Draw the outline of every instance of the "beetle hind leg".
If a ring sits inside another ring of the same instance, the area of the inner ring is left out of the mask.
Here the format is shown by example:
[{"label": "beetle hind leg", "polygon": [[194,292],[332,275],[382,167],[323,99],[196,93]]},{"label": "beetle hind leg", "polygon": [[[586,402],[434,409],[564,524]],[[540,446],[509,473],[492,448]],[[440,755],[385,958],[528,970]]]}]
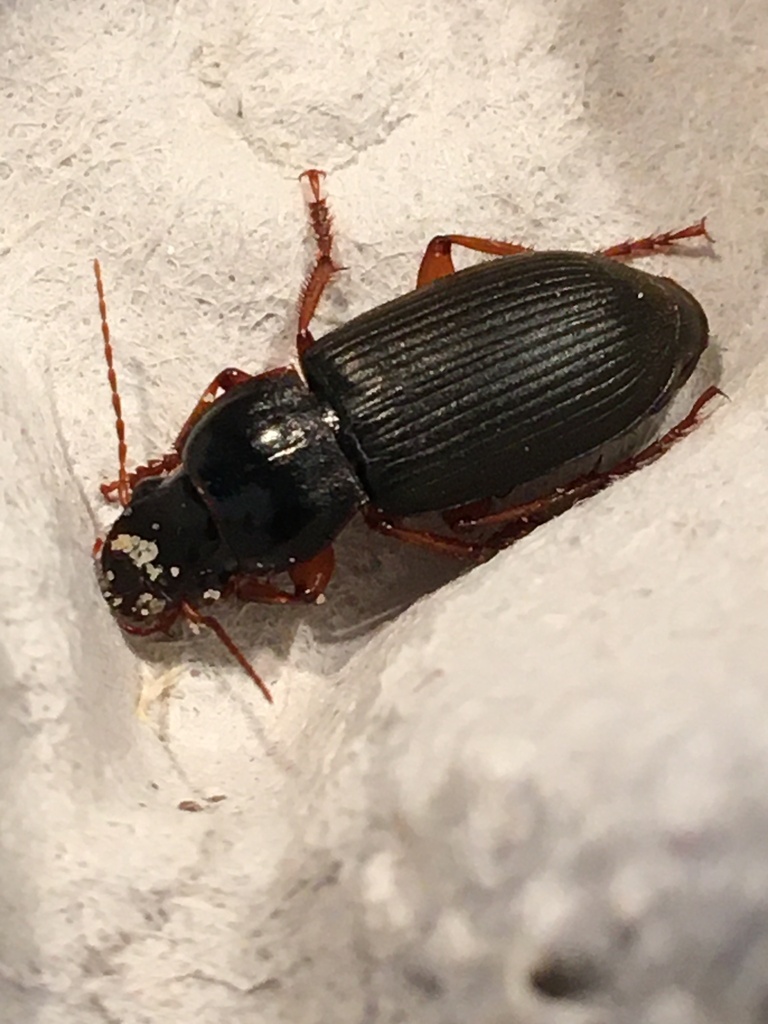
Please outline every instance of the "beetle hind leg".
[{"label": "beetle hind leg", "polygon": [[473,236],[451,234],[434,237],[428,244],[422,258],[417,278],[417,289],[456,272],[451,251],[454,244],[471,250],[498,257],[533,251],[528,247],[514,243]]},{"label": "beetle hind leg", "polygon": [[473,514],[472,507],[457,510],[451,524],[457,530],[501,526],[500,530],[492,534],[485,543],[496,551],[521,538],[537,527],[575,504],[599,492],[615,481],[656,460],[697,425],[701,411],[715,396],[723,394],[718,387],[711,386],[702,393],[684,418],[663,435],[636,454],[625,459],[606,472],[595,472],[582,477],[565,486],[532,501],[485,514]]}]

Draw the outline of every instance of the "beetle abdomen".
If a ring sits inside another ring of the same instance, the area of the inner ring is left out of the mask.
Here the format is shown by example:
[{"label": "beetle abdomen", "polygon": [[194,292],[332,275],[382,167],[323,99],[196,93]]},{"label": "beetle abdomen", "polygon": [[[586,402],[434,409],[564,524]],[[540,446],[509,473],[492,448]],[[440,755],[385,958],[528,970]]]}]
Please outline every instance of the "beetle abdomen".
[{"label": "beetle abdomen", "polygon": [[688,376],[707,343],[707,321],[696,299],[675,283],[601,257],[569,252],[548,252],[507,257],[475,266],[370,311],[323,337],[301,359],[311,389],[334,409],[340,421],[339,440],[374,503],[389,513],[404,515],[459,506],[485,497],[501,496],[622,434],[667,402]]}]

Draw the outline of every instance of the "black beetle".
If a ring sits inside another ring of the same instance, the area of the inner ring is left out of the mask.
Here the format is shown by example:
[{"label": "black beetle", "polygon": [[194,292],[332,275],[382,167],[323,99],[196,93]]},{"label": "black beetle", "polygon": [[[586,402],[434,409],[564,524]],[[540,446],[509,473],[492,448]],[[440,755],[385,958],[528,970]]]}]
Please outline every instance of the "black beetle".
[{"label": "black beetle", "polygon": [[[424,252],[416,290],[365,313],[315,342],[308,329],[322,291],[339,268],[332,258],[331,216],[320,190],[321,172],[308,170],[311,220],[318,246],[315,264],[302,292],[298,329],[299,370],[287,367],[253,376],[231,368],[220,373],[205,391],[168,455],[128,473],[123,426],[99,266],[95,263],[102,326],[120,448],[120,478],[101,489],[125,507],[99,548],[102,591],[124,629],[141,634],[167,630],[179,615],[213,629],[271,701],[270,693],[218,622],[198,609],[226,594],[269,603],[319,602],[333,571],[332,541],[358,509],[374,529],[448,553],[485,557],[570,502],[654,457],[692,426],[702,405],[717,391],[710,387],[685,420],[653,445],[605,473],[595,472],[526,505],[492,512],[491,502],[581,456],[600,456],[608,443],[630,433],[667,404],[689,377],[708,342],[707,318],[697,300],[678,284],[615,261],[664,249],[678,239],[707,236],[704,221],[682,230],[622,244],[598,253],[533,252],[515,244],[457,235],[435,237]],[[500,257],[455,273],[451,257],[452,243]],[[401,519],[425,512],[442,512],[450,530],[443,534],[410,528]],[[497,531],[480,542],[458,532],[468,525]],[[272,576],[285,571],[292,578],[293,592],[277,587]]]}]

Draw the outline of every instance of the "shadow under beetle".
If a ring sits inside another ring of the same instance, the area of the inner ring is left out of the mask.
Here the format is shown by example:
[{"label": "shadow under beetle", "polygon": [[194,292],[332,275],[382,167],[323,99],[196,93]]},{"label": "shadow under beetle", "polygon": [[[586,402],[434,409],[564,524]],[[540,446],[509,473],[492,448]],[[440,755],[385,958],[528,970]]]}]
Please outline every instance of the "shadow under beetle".
[{"label": "shadow under beetle", "polygon": [[[200,610],[223,596],[276,604],[321,602],[334,568],[332,541],[358,510],[376,531],[444,553],[484,559],[554,514],[657,456],[695,424],[698,413],[718,389],[708,388],[681,423],[636,455],[603,472],[595,471],[527,504],[494,510],[493,501],[579,457],[600,454],[611,441],[637,428],[666,405],[690,376],[708,342],[707,318],[695,298],[672,280],[651,275],[619,261],[658,252],[685,238],[708,237],[704,220],[683,229],[620,244],[593,254],[563,251],[535,252],[520,245],[464,235],[438,236],[426,247],[414,291],[377,307],[315,341],[309,327],[322,292],[341,267],[334,260],[331,216],[321,190],[322,172],[310,169],[301,176],[309,186],[309,215],[317,246],[316,260],[299,297],[298,367],[283,367],[254,376],[237,369],[223,369],[204,391],[168,454],[130,472],[99,263],[95,265],[103,337],[119,444],[119,479],[101,486],[103,494],[124,509],[97,550],[101,588],[122,628],[137,635],[168,631],[179,616],[213,630],[271,702],[270,691],[217,620]],[[456,272],[450,255],[454,244],[499,258]],[[416,529],[404,519],[429,511],[443,514],[445,532]],[[273,578],[286,572],[294,589],[283,590]]]}]

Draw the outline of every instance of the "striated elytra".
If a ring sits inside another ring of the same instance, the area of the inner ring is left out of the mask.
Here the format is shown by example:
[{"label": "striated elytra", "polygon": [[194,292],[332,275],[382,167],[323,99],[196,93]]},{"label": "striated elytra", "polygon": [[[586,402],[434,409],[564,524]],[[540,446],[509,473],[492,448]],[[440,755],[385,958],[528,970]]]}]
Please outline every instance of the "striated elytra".
[{"label": "striated elytra", "polygon": [[466,269],[370,311],[322,338],[303,355],[302,363],[310,388],[339,418],[338,439],[371,500],[384,511],[400,515],[447,509],[488,497],[499,497],[626,432],[666,403],[687,379],[709,340],[706,316],[694,297],[674,282],[600,256],[568,252],[541,252],[506,257]]}]

